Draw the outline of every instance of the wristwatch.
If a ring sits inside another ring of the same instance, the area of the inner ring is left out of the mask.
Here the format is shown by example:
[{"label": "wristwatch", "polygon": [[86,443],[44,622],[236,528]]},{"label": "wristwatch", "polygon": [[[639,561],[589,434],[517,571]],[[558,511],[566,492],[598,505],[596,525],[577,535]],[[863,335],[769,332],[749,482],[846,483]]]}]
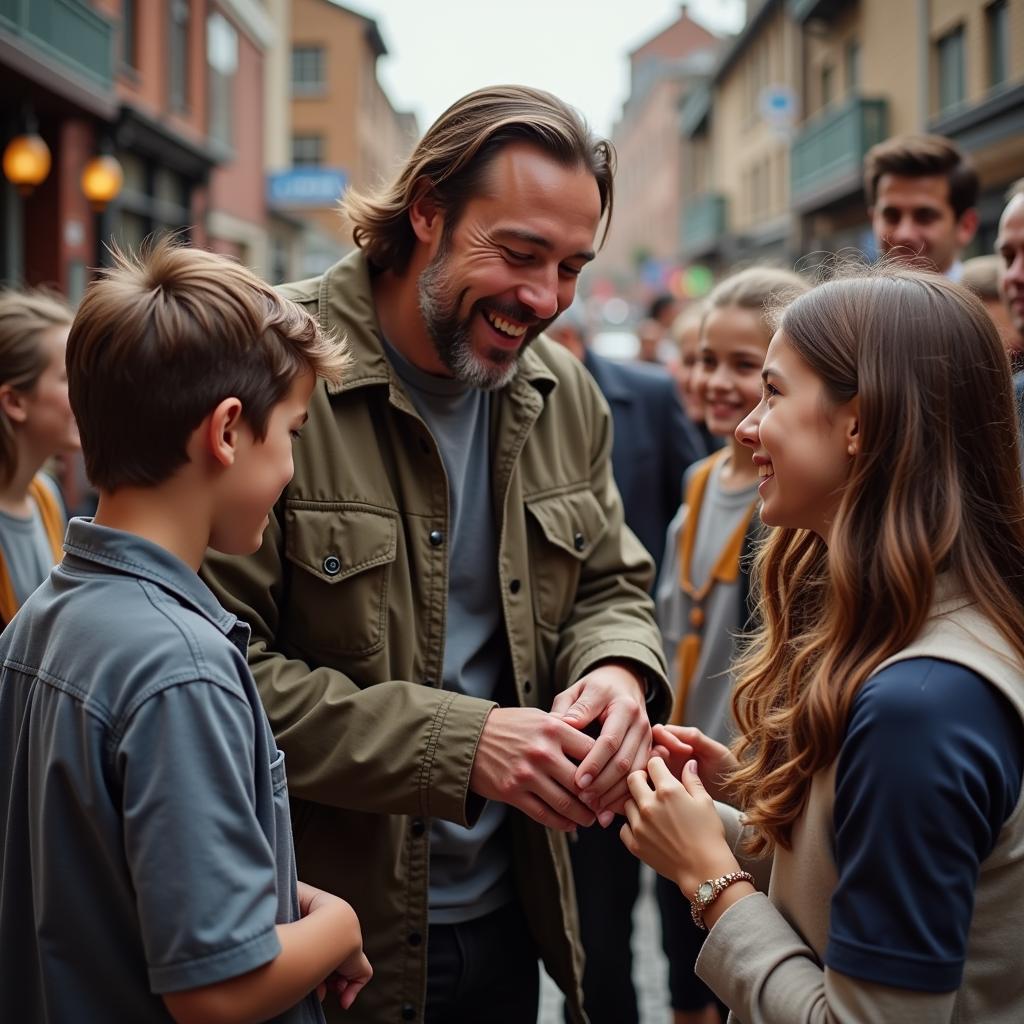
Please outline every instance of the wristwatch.
[{"label": "wristwatch", "polygon": [[702,930],[707,930],[704,921],[704,914],[708,907],[732,884],[739,881],[747,881],[753,884],[754,880],[752,875],[746,871],[742,870],[728,873],[717,878],[706,880],[699,885],[691,900],[691,915],[696,926]]}]

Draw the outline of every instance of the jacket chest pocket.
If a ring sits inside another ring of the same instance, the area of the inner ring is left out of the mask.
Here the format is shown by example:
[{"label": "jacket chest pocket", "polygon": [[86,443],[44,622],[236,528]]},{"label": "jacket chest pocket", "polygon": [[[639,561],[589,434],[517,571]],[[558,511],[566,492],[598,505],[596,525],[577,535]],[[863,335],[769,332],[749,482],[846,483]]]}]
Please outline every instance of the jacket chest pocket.
[{"label": "jacket chest pocket", "polygon": [[365,656],[379,651],[385,643],[390,575],[397,551],[397,515],[392,512],[341,503],[288,503],[285,513],[285,554],[292,566],[290,607],[304,611],[288,624],[294,642],[313,655],[319,652]]},{"label": "jacket chest pocket", "polygon": [[607,518],[590,488],[570,492],[527,499],[526,506],[537,529],[530,529],[530,574],[535,618],[540,624],[558,630],[570,615],[574,605],[583,565],[607,529]]}]

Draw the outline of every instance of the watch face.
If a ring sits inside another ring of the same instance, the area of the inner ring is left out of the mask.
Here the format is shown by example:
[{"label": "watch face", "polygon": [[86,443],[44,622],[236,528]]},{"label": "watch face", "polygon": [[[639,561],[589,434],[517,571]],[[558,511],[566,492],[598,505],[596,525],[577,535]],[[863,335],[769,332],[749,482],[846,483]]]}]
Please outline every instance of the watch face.
[{"label": "watch face", "polygon": [[713,884],[709,881],[704,881],[699,887],[697,891],[697,898],[702,903],[707,903],[712,897],[714,890]]}]

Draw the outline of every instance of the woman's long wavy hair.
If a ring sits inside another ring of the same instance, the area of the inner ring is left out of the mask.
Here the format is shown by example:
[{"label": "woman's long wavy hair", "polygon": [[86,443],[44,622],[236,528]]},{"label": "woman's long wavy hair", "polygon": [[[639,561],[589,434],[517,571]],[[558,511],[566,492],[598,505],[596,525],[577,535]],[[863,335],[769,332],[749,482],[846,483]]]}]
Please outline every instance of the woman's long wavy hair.
[{"label": "woman's long wavy hair", "polygon": [[1008,361],[994,326],[977,298],[941,277],[892,267],[820,285],[786,308],[779,323],[785,339],[822,380],[828,399],[839,405],[857,396],[860,444],[827,541],[805,529],[776,528],[757,558],[753,578],[760,600],[761,625],[739,663],[732,707],[742,735],[733,748],[741,764],[730,780],[754,830],[749,846],[755,854],[790,846],[794,824],[804,809],[813,775],[835,761],[857,691],[879,664],[915,640],[930,613],[939,573],[949,573],[967,598],[994,623],[1024,663],[1024,504],[1016,413]]}]

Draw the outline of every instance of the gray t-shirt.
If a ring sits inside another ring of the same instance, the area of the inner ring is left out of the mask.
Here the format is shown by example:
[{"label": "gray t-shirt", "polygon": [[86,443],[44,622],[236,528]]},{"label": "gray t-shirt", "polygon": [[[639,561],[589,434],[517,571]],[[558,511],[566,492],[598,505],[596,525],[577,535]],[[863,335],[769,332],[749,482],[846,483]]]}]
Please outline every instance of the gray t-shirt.
[{"label": "gray t-shirt", "polygon": [[[733,678],[731,670],[737,647],[737,638],[747,615],[742,604],[740,583],[738,579],[730,583],[716,582],[702,604],[705,617],[700,654],[688,694],[683,722],[722,742],[731,742],[736,729],[731,710]],[[690,579],[696,588],[702,586],[717,562],[722,550],[742,522],[750,520],[750,508],[757,495],[757,483],[734,493],[721,488],[722,461],[713,467],[707,482],[700,510],[692,558]],[[673,684],[678,686],[677,646],[689,631],[689,616],[693,601],[679,586],[679,538],[688,510],[684,503],[668,528],[665,555],[656,590],[657,617]],[[685,478],[688,486],[691,470]]]},{"label": "gray t-shirt", "polygon": [[[420,371],[385,341],[386,352],[411,401],[437,443],[448,481],[449,499],[448,533],[449,579],[442,687],[487,700],[499,700],[501,675],[508,662],[497,572],[497,536],[492,512],[489,425],[492,393]],[[436,818],[431,822],[429,913],[430,923],[448,924],[471,920],[499,908],[513,898],[510,870],[511,855],[501,830],[506,814],[505,805],[490,800],[472,829]]]},{"label": "gray t-shirt", "polygon": [[[0,549],[11,579],[14,594],[19,605],[23,604],[27,598],[46,578],[54,564],[54,555],[44,526],[41,512],[32,501],[32,513],[27,517],[15,516],[0,510]],[[53,484],[47,477],[41,476],[41,480],[59,502],[59,497]]]},{"label": "gray t-shirt", "polygon": [[[160,994],[200,987],[238,976],[272,961],[281,951],[275,927],[299,917],[283,755],[278,751],[246,661],[249,628],[223,609],[197,575],[167,551],[138,537],[75,518],[68,527],[64,560],[30,597],[0,639],[0,821],[6,822],[0,848],[0,1021],[168,1022]],[[275,1020],[306,1024],[324,1021],[314,994]]]}]

